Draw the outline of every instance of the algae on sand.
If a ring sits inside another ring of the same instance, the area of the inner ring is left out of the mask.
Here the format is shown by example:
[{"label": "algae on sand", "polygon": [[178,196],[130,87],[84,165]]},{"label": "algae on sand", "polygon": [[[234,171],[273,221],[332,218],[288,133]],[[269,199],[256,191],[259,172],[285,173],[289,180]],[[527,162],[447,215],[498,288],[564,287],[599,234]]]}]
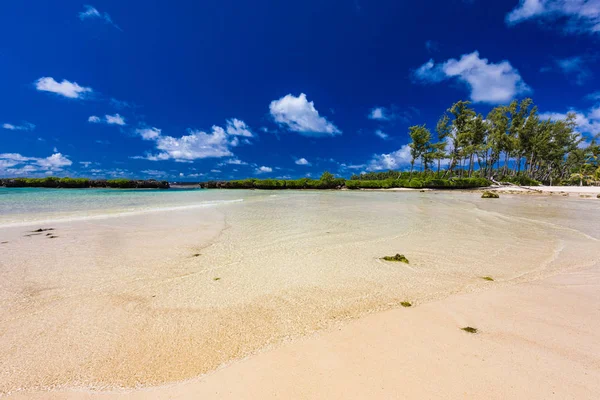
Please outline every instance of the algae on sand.
[{"label": "algae on sand", "polygon": [[383,260],[393,262],[402,262],[408,264],[409,262],[409,260],[402,254],[397,254],[394,256],[386,256],[382,257]]}]

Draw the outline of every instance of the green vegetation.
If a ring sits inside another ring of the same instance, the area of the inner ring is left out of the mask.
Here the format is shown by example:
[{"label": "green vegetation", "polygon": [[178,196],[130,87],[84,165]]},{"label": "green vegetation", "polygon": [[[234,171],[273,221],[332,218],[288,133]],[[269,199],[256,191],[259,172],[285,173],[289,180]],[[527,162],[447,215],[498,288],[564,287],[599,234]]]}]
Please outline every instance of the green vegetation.
[{"label": "green vegetation", "polygon": [[30,187],[53,188],[143,188],[151,188],[166,189],[170,187],[168,181],[116,179],[110,180],[95,180],[84,178],[70,178],[46,177],[44,178],[24,178],[0,179],[0,186],[13,187]]},{"label": "green vegetation", "polygon": [[394,256],[386,256],[382,257],[383,260],[391,262],[402,262],[408,264],[409,264],[409,260],[403,255],[401,254],[397,254]]},{"label": "green vegetation", "polygon": [[212,281],[218,281],[222,279],[220,277],[216,277],[212,279],[214,280]]},{"label": "green vegetation", "polygon": [[400,303],[402,307],[410,307],[413,305],[409,302],[405,301]]},{"label": "green vegetation", "polygon": [[332,174],[328,172],[324,172],[319,180],[304,178],[296,180],[258,179],[251,179],[228,181],[212,181],[201,183],[201,187],[206,188],[237,189],[339,189],[343,187],[345,183],[345,179],[337,178]]},{"label": "green vegetation", "polygon": [[499,195],[497,193],[489,191],[484,191],[481,197],[482,198],[491,198],[496,199],[494,198],[499,198]]},{"label": "green vegetation", "polygon": [[349,189],[376,189],[399,188],[414,188],[418,189],[422,188],[437,189],[463,189],[485,187],[489,186],[491,182],[484,178],[472,177],[474,178],[457,178],[447,179],[429,177],[422,179],[418,178],[408,179],[394,179],[390,178],[383,180],[360,180],[352,179],[345,182],[345,186]]},{"label": "green vegetation", "polygon": [[487,281],[493,281],[495,280],[491,277],[489,276],[485,276],[481,278]]},{"label": "green vegetation", "polygon": [[478,331],[478,329],[471,327],[464,327],[460,329],[462,330],[469,333],[476,334]]}]

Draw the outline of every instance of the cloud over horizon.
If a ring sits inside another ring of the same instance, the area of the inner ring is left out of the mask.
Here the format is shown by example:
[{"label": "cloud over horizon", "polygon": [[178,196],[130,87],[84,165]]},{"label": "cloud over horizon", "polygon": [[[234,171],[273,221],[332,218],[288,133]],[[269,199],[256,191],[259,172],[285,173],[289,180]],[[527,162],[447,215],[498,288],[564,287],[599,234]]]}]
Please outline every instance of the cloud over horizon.
[{"label": "cloud over horizon", "polygon": [[289,94],[277,100],[272,101],[269,107],[270,113],[276,123],[283,127],[306,136],[319,137],[323,137],[339,135],[342,133],[335,125],[328,121],[325,117],[321,117],[315,107],[313,102],[308,102],[306,95],[303,93],[296,97],[291,94]]},{"label": "cloud over horizon", "polygon": [[0,155],[0,176],[14,177],[35,174],[45,174],[62,171],[64,167],[71,166],[72,162],[69,158],[60,153],[57,152],[45,158],[32,157],[24,156],[18,153],[1,153]]},{"label": "cloud over horizon", "polygon": [[[156,148],[159,152],[155,154],[150,153],[143,156],[138,156],[133,158],[141,158],[153,161],[158,161],[173,160],[179,162],[191,162],[198,159],[213,158],[233,157],[232,147],[236,147],[241,143],[237,136],[254,137],[254,136],[245,122],[234,118],[234,119],[226,121],[226,128],[214,125],[210,133],[199,130],[189,130],[188,134],[178,138],[170,136],[163,136],[161,129],[154,127],[138,128],[134,132],[146,141],[154,141]],[[235,159],[230,164],[234,164],[243,165],[242,161]]]},{"label": "cloud over horizon", "polygon": [[504,104],[509,102],[517,96],[531,92],[531,88],[524,82],[519,73],[508,61],[502,61],[498,63],[492,63],[484,58],[480,58],[478,50],[472,53],[462,55],[460,59],[450,59],[438,65],[431,59],[413,72],[413,78],[419,83],[429,84],[438,83],[447,80],[455,79],[467,86],[470,91],[470,97],[473,102],[493,104]]}]

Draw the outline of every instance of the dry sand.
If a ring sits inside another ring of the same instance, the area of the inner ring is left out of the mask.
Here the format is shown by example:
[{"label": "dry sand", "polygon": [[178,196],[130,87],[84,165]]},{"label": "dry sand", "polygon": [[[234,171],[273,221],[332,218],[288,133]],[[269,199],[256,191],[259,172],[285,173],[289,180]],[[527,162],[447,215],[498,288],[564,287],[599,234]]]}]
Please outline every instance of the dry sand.
[{"label": "dry sand", "polygon": [[[439,390],[465,388],[466,378],[452,386],[453,378],[474,374],[465,390],[478,387],[483,370],[468,351],[496,360],[488,373],[510,388],[521,388],[528,364],[514,366],[508,356],[544,362],[528,374],[557,371],[582,380],[591,391],[598,371],[583,368],[598,364],[593,346],[573,353],[565,335],[576,335],[573,347],[597,341],[592,328],[598,324],[598,297],[586,297],[586,285],[537,288],[535,281],[569,270],[589,269],[593,289],[597,289],[597,270],[591,270],[600,253],[597,203],[580,198],[505,196],[491,202],[474,193],[363,193],[337,192],[265,194],[240,202],[208,209],[155,212],[143,215],[53,224],[55,240],[42,235],[28,236],[30,227],[0,228],[1,251],[0,264],[0,393],[36,398],[119,395],[123,397],[152,395],[173,398],[187,390],[232,391],[232,397],[263,396],[251,390],[271,390],[281,383],[281,397],[351,397],[337,379],[348,379],[365,389],[347,388],[358,397],[367,392],[393,398],[400,387],[388,382],[409,378],[426,389],[427,378],[440,382]],[[403,251],[411,261],[410,265],[384,263],[377,258]],[[196,381],[198,376],[257,352],[263,353]],[[368,316],[374,312],[396,308],[407,299],[416,307]],[[457,329],[465,325],[475,325],[482,333],[472,336]],[[528,314],[518,314],[521,303],[523,312],[536,312],[533,326],[527,323]],[[488,342],[500,332],[509,338],[502,342]],[[326,332],[307,339],[298,339],[325,328]],[[490,288],[500,288],[496,297],[488,297]],[[587,326],[576,322],[585,313]],[[494,276],[494,283],[483,280],[481,276]],[[108,395],[90,390],[114,390]],[[580,390],[567,381],[567,390]],[[188,383],[159,386],[191,379]]]},{"label": "dry sand", "polygon": [[533,194],[537,193],[541,194],[562,195],[569,195],[594,198],[600,193],[600,186],[530,186],[532,187],[524,186],[495,186],[488,189],[493,191],[513,193],[522,193],[524,192]]},{"label": "dry sand", "polygon": [[[540,281],[493,289],[483,292],[456,296],[416,307],[382,312],[242,360],[201,378],[181,383],[134,391],[96,393],[77,391],[15,395],[11,399],[114,400],[131,399],[381,399],[399,398],[414,399],[550,399],[598,399],[600,395],[600,267],[556,275]],[[473,335],[459,329],[466,326],[478,327],[479,332]]]}]

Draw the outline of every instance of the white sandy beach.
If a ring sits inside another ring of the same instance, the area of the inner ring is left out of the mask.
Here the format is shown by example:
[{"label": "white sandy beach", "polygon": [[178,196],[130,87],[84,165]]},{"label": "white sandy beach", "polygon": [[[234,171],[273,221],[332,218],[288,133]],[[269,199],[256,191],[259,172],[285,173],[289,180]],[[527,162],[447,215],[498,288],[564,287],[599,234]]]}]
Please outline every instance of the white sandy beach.
[{"label": "white sandy beach", "polygon": [[[302,399],[427,398],[446,399],[469,398],[502,399],[595,399],[600,393],[600,320],[596,317],[600,308],[600,267],[592,268],[558,275],[544,280],[507,287],[493,288],[485,292],[454,296],[411,309],[396,309],[372,315],[234,363],[204,377],[180,383],[133,391],[94,393],[82,391],[67,391],[10,396],[14,399],[114,400],[129,399]],[[476,326],[480,331],[474,335],[459,330],[465,326]]]},{"label": "white sandy beach", "polygon": [[[426,397],[546,398],[552,390],[562,398],[583,398],[598,393],[598,256],[600,252],[597,203],[588,199],[553,196],[534,197],[506,194],[496,201],[481,199],[477,193],[435,192],[386,193],[364,192],[241,192],[242,201],[214,206],[98,218],[0,228],[1,249],[0,314],[0,392],[12,398],[353,398]],[[402,252],[411,260],[409,265],[382,262],[379,257]],[[481,330],[475,336],[459,330],[468,324]],[[33,229],[51,227],[55,230],[31,236]],[[404,300],[414,303],[412,308],[399,307]]]}]

